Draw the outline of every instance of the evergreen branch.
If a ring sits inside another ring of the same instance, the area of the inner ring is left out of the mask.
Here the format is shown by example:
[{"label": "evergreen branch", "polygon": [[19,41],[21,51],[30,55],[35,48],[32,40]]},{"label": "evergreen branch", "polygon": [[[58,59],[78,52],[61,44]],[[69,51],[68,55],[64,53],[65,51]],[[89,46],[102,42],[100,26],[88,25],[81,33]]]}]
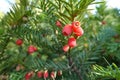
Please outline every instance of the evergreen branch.
[{"label": "evergreen branch", "polygon": [[74,64],[74,62],[70,54],[70,49],[69,52],[67,54],[68,63],[71,70],[75,72],[78,76],[80,80],[83,80],[80,70],[77,68],[76,64]]},{"label": "evergreen branch", "polygon": [[75,72],[79,77],[80,80],[83,80],[81,74],[81,72],[80,71],[74,63],[74,62],[71,56],[68,56],[69,66],[71,67],[72,71],[76,71]]},{"label": "evergreen branch", "polygon": [[10,37],[7,37],[5,41],[4,39],[5,44],[3,45],[2,46],[1,54],[4,54],[4,52],[10,40]]}]

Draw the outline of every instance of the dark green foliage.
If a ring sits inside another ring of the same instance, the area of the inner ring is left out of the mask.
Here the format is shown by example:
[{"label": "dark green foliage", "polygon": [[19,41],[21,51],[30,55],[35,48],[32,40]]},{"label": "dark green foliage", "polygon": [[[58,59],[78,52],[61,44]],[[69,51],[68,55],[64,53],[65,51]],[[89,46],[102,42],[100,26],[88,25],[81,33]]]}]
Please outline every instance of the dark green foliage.
[{"label": "dark green foliage", "polygon": [[[120,59],[119,54],[120,50],[120,45],[119,41],[120,37],[118,33],[119,31],[119,27],[118,29],[119,23],[119,14],[119,10],[115,9],[107,10],[106,5],[107,4],[102,2],[100,6],[96,8],[97,10],[96,14],[93,14],[89,13],[88,7],[89,5],[97,3],[93,0],[20,0],[19,4],[15,4],[13,5],[11,10],[1,19],[0,26],[0,74],[3,75],[8,75],[8,80],[23,80],[26,73],[31,71],[35,72],[31,80],[38,80],[40,79],[36,76],[37,71],[41,70],[43,71],[48,70],[49,74],[50,74],[51,70],[56,72],[61,69],[63,73],[62,76],[56,76],[56,80],[94,80],[98,77],[101,79],[105,79],[102,77],[111,78],[109,79],[115,78],[119,80],[117,77],[110,77],[114,75],[110,75],[106,76],[106,72],[108,71],[110,67],[111,69],[110,72],[113,72],[118,69],[118,73],[119,72],[119,68],[120,63],[119,62]],[[84,35],[78,39],[77,40],[77,47],[74,48],[69,51],[71,52],[65,53],[62,49],[63,45],[67,42],[67,37],[62,36],[62,28],[57,27],[55,24],[57,20],[61,21],[62,26],[63,28],[65,24],[69,24],[73,21],[81,21],[81,26],[84,30]],[[38,50],[31,55],[28,54],[28,48],[31,44],[32,45],[36,46]],[[21,39],[24,41],[23,42],[22,46],[19,46],[15,44],[15,43],[17,39]],[[116,64],[119,64],[117,68],[111,68],[112,67],[108,65],[109,62],[109,64],[113,63],[114,62],[113,66],[116,67],[115,63]],[[99,75],[95,73],[103,74],[99,71],[99,67],[100,69],[104,69],[104,75]],[[93,69],[94,70],[91,70],[91,66],[95,64],[99,64],[98,65],[93,66],[97,68],[97,70]],[[18,64],[19,66],[20,64],[23,68],[22,69],[17,71]],[[109,66],[106,68],[101,67],[104,66]],[[105,24],[101,23],[105,20]],[[49,80],[52,80],[49,75]],[[115,13],[111,12],[115,11]],[[40,80],[44,80],[43,78]],[[96,76],[91,76],[94,75]]]}]

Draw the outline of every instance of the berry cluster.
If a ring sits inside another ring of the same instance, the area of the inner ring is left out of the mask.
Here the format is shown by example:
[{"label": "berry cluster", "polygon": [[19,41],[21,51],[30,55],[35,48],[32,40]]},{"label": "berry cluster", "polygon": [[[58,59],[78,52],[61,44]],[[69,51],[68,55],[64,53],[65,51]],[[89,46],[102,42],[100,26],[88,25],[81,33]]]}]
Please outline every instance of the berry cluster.
[{"label": "berry cluster", "polygon": [[[42,71],[37,71],[36,73],[33,71],[27,72],[24,77],[25,77],[25,80],[30,80],[33,76],[37,75],[37,77],[42,79],[42,78],[46,80],[48,78],[50,78],[54,80],[57,76],[62,76],[62,71],[61,70],[57,71],[49,71],[48,73],[48,70],[43,71],[41,70]],[[32,45],[28,46],[27,51],[29,55],[30,53],[30,55],[37,51],[37,47],[36,47]],[[23,40],[21,39],[17,39],[16,41],[16,45],[21,46],[22,46],[23,42]],[[24,69],[25,68],[21,65],[19,65],[16,67],[16,71],[19,71]],[[58,22],[59,26],[60,26],[60,25]]]},{"label": "berry cluster", "polygon": [[25,80],[30,80],[34,75],[35,77],[35,73],[36,74],[38,78],[42,78],[46,79],[50,77],[50,78],[55,79],[57,75],[58,76],[62,76],[62,71],[56,71],[58,72],[52,71],[49,73],[48,70],[44,70],[46,71],[37,71],[36,73],[32,71],[29,72],[25,74]]},{"label": "berry cluster", "polygon": [[77,46],[76,39],[81,36],[82,36],[84,32],[83,29],[82,29],[79,21],[75,21],[70,24],[66,24],[63,28],[62,33],[64,36],[70,36],[66,45],[63,46],[63,51],[66,52],[70,49],[68,48],[72,48],[76,46]]},{"label": "berry cluster", "polygon": [[[70,49],[68,48],[72,48],[76,46],[77,45],[76,40],[77,38],[83,35],[83,30],[80,26],[80,22],[79,21],[76,21],[72,22],[72,24],[67,24],[63,27],[62,32],[62,33],[64,36],[68,36],[68,40],[67,44],[63,46],[63,51],[66,52]],[[48,72],[48,70],[44,70],[46,71],[37,71],[36,73],[33,71],[31,71],[25,74],[25,80],[30,80],[34,75],[35,77],[35,73],[36,74],[38,78],[44,78],[45,79],[50,78],[55,79],[57,74],[57,76],[60,76],[62,75],[62,71],[56,71],[58,72],[54,71]],[[27,50],[28,54],[30,54],[30,55],[37,51],[37,48],[35,47],[36,46],[30,45]],[[16,45],[21,46],[23,44],[23,40],[21,39],[19,39],[16,41]],[[62,28],[62,26],[60,22],[58,20],[56,23],[57,26]],[[19,70],[19,67],[16,69]]]},{"label": "berry cluster", "polygon": [[[28,47],[27,53],[28,51],[28,54],[31,54],[37,51],[37,48],[35,46],[31,45]],[[23,44],[23,40],[21,39],[17,39],[16,41],[16,45],[21,46]]]},{"label": "berry cluster", "polygon": [[32,54],[33,52],[37,51],[37,48],[35,46],[31,45],[28,47],[28,54]]}]

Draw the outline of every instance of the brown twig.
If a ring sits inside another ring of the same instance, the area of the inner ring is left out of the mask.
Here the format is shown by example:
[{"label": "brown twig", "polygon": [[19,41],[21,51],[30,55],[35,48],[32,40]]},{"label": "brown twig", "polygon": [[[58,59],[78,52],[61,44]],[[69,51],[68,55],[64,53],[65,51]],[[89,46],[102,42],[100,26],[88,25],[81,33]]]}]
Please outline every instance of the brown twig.
[{"label": "brown twig", "polygon": [[78,75],[80,80],[84,80],[83,79],[81,75],[81,72],[80,71],[74,63],[74,62],[71,56],[70,55],[69,53],[68,58],[69,65],[72,70],[73,71]]}]

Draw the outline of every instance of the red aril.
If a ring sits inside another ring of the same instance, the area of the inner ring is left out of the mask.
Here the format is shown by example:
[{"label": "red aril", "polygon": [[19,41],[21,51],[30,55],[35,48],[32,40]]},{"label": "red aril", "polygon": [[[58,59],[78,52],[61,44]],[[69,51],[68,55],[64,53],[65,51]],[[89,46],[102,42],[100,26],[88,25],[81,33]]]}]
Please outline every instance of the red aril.
[{"label": "red aril", "polygon": [[72,37],[68,39],[68,44],[70,47],[74,47],[78,44],[76,44],[76,39],[73,37]]},{"label": "red aril", "polygon": [[78,21],[76,21],[72,23],[72,29],[75,35],[78,36],[82,36],[84,32],[82,28],[80,26],[80,22]]},{"label": "red aril", "polygon": [[42,71],[38,71],[37,74],[38,78],[42,78],[43,74],[43,72]]},{"label": "red aril", "polygon": [[74,34],[77,36],[82,36],[84,32],[82,28],[80,27],[78,27],[78,28],[74,30]]},{"label": "red aril", "polygon": [[62,25],[60,21],[56,21],[56,26],[61,27],[62,27]]},{"label": "red aril", "polygon": [[62,75],[62,71],[60,69],[57,73],[58,76],[61,76]]},{"label": "red aril", "polygon": [[48,78],[49,74],[47,70],[45,71],[44,71],[43,75],[44,79]]},{"label": "red aril", "polygon": [[16,42],[17,45],[21,46],[23,43],[22,39],[18,39]]},{"label": "red aril", "polygon": [[66,52],[69,50],[69,45],[65,45],[64,47],[63,45],[63,51]]},{"label": "red aril", "polygon": [[54,79],[55,77],[55,72],[52,71],[50,74],[50,77]]},{"label": "red aril", "polygon": [[28,47],[28,53],[31,54],[36,51],[37,51],[37,48],[35,46],[31,45]]},{"label": "red aril", "polygon": [[29,72],[25,74],[25,80],[30,80],[31,76],[32,78],[32,74],[33,73]]},{"label": "red aril", "polygon": [[65,25],[62,31],[62,32],[64,36],[68,36],[71,35],[72,31],[72,29],[71,24],[66,24],[68,25]]}]

